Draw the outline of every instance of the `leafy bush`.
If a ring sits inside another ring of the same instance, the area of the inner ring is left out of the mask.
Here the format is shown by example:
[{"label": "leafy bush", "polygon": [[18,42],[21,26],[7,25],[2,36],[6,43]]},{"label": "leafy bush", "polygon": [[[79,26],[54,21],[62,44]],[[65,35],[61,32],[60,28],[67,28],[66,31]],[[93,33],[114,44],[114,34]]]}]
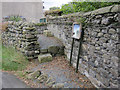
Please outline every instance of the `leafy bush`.
[{"label": "leafy bush", "polygon": [[64,13],[62,14],[66,14],[73,13],[75,11],[72,4],[70,3],[71,4],[66,4],[62,6],[61,11]]},{"label": "leafy bush", "polygon": [[53,7],[49,8],[49,10],[57,10],[61,8],[59,7]]},{"label": "leafy bush", "polygon": [[57,16],[61,16],[62,11],[60,9],[58,10],[50,10],[45,12],[45,16],[48,15]]},{"label": "leafy bush", "polygon": [[[108,6],[115,5],[116,4],[120,4],[120,2],[87,2],[88,0],[83,1],[85,2],[72,2],[68,4],[63,5],[61,9],[63,12],[63,14],[67,14],[77,12],[84,12],[93,11],[93,10]],[[74,0],[74,1],[75,1],[76,0]]]}]

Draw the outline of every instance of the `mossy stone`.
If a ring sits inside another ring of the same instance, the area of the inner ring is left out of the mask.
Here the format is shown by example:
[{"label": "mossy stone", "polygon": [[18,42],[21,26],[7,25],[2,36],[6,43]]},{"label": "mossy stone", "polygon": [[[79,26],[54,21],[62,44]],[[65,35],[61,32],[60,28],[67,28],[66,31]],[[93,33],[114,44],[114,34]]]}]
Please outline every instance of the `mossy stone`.
[{"label": "mossy stone", "polygon": [[52,61],[52,55],[50,54],[41,54],[43,55],[39,55],[38,58],[39,62],[42,63]]},{"label": "mossy stone", "polygon": [[33,79],[37,79],[41,74],[41,71],[39,70],[34,71],[33,73],[29,74],[29,78]]},{"label": "mossy stone", "polygon": [[44,30],[43,35],[47,36],[48,37],[53,37],[52,33],[48,30]]},{"label": "mossy stone", "polygon": [[34,30],[36,28],[34,27],[27,27],[24,29],[29,30]]},{"label": "mossy stone", "polygon": [[58,47],[60,46],[52,46],[48,48],[48,52],[53,54],[57,54],[58,53],[60,48]]}]

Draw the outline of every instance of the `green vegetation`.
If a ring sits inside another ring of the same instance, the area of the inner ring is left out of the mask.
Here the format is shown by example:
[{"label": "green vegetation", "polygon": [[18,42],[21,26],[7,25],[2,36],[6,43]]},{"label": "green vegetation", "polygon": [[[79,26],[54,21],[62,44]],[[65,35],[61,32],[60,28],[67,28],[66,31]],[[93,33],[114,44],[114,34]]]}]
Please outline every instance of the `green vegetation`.
[{"label": "green vegetation", "polygon": [[23,20],[19,17],[21,16],[10,16],[9,21],[16,21],[17,22]]},{"label": "green vegetation", "polygon": [[0,45],[2,48],[0,48],[2,52],[2,63],[1,61],[2,65],[0,65],[0,67],[2,70],[9,71],[16,71],[25,69],[28,63],[29,63],[25,56],[24,57],[22,53],[21,55],[21,53],[16,51],[15,49],[11,47],[7,47],[3,46]]},{"label": "green vegetation", "polygon": [[75,13],[73,12],[75,11],[72,4],[70,3],[68,4],[62,5],[61,12],[62,10],[63,14]]},{"label": "green vegetation", "polygon": [[18,15],[17,16],[13,15],[11,16],[7,16],[3,18],[3,21],[15,21],[16,22],[21,21],[25,21],[27,20],[23,17]]},{"label": "green vegetation", "polygon": [[84,27],[87,23],[85,23],[86,18],[81,17],[75,21],[79,23],[80,24],[81,22]]},{"label": "green vegetation", "polygon": [[57,16],[61,16],[62,13],[61,9],[57,9],[59,10],[50,10],[45,12],[45,16],[48,15]]},{"label": "green vegetation", "polygon": [[49,8],[49,10],[56,10],[61,8],[59,7],[53,7]]},{"label": "green vegetation", "polygon": [[45,23],[37,23],[34,25],[39,26],[43,26],[48,24]]},{"label": "green vegetation", "polygon": [[88,0],[83,1],[85,2],[79,2],[79,0],[73,0],[73,2],[71,2],[62,6],[61,11],[64,13],[62,14],[67,14],[77,12],[84,12],[93,11],[93,10],[108,6],[119,4],[120,4],[120,2],[91,2]]},{"label": "green vegetation", "polygon": [[90,0],[84,0],[84,2],[80,2],[80,0],[73,0],[73,1],[67,4],[62,5],[61,9],[58,7],[51,7],[50,10],[45,12],[45,15],[60,16],[63,14],[68,14],[78,12],[86,12],[95,10],[100,8],[109,6],[114,5],[118,5],[119,4],[120,6],[120,1],[118,2],[93,2]]}]

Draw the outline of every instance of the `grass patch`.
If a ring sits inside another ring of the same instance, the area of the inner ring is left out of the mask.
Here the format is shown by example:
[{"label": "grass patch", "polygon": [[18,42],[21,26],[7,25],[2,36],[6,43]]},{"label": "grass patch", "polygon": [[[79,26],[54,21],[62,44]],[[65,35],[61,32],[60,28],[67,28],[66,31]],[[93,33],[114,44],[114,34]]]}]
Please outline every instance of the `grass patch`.
[{"label": "grass patch", "polygon": [[2,65],[0,67],[2,70],[9,71],[16,71],[25,69],[29,62],[23,54],[17,51],[13,48],[12,47],[8,47],[2,46],[2,51],[1,49],[2,53]]}]

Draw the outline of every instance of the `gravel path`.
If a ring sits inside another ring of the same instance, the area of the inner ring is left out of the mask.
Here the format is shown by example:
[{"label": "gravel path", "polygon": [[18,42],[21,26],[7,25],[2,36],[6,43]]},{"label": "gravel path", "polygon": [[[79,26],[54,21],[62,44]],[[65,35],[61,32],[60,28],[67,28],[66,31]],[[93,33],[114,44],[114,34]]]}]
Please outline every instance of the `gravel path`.
[{"label": "gravel path", "polygon": [[[64,84],[64,88],[94,88],[94,87],[88,79],[83,75],[79,73],[75,73],[75,69],[73,67],[69,66],[69,62],[64,59],[66,58],[62,57],[55,57],[52,62],[49,62],[40,64],[36,67],[31,70],[40,70],[44,73],[49,75],[50,78],[51,76],[53,80],[57,83],[62,83]],[[39,86],[42,88],[43,88],[47,87],[44,85]]]}]

